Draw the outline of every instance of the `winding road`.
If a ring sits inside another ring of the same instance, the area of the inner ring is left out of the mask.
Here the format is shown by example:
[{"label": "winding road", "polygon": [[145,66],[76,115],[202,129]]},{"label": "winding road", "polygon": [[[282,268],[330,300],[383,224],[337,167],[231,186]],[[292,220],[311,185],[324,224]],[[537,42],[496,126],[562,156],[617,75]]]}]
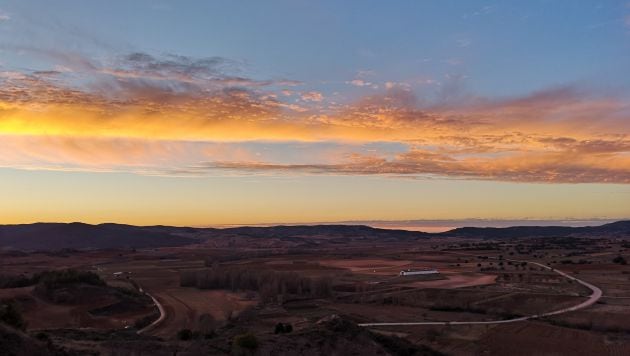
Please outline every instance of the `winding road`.
[{"label": "winding road", "polygon": [[[137,331],[137,334],[141,334],[151,330],[158,326],[166,317],[166,313],[164,308],[163,306],[155,297],[148,293],[145,294],[150,297],[159,310],[160,314],[159,318],[157,319],[147,326]],[[142,290],[140,287],[140,291],[142,292]]]},{"label": "winding road", "polygon": [[[430,321],[408,322],[387,322],[365,323],[357,324],[360,326],[366,327],[383,326],[406,326],[429,325],[468,325],[501,324],[517,322],[551,316],[578,310],[588,307],[596,303],[602,297],[602,293],[601,289],[594,285],[570,275],[562,271],[550,267],[537,262],[529,261],[523,261],[506,259],[506,261],[517,262],[525,262],[554,272],[568,279],[576,282],[590,289],[592,293],[587,300],[579,304],[569,307],[545,313],[531,315],[510,319],[483,321]],[[164,307],[155,297],[148,293],[146,293],[153,301],[160,313],[159,318],[154,321],[149,325],[137,331],[138,334],[142,334],[154,329],[164,321],[167,315]],[[139,291],[143,292],[141,286]]]},{"label": "winding road", "polygon": [[509,319],[485,321],[432,321],[410,322],[388,322],[366,323],[359,324],[357,325],[367,327],[380,326],[403,326],[426,325],[472,325],[495,324],[501,324],[517,322],[533,319],[556,315],[578,310],[585,308],[594,304],[602,297],[602,293],[601,289],[587,282],[574,277],[566,273],[537,262],[527,261],[522,261],[506,259],[506,261],[519,262],[525,262],[529,264],[535,265],[557,273],[564,277],[576,282],[590,289],[592,292],[587,300],[574,306],[545,313],[532,315]]}]

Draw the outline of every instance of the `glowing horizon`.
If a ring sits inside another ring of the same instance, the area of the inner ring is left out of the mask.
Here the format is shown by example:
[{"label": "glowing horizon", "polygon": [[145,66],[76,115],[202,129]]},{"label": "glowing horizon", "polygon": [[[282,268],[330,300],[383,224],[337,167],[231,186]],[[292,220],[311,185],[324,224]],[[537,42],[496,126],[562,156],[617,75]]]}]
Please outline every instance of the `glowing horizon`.
[{"label": "glowing horizon", "polygon": [[[68,1],[59,5],[11,2],[0,8],[0,165],[1,192],[6,198],[0,204],[0,223],[47,221],[122,222],[126,223],[188,225],[373,220],[496,218],[621,218],[630,216],[630,82],[618,73],[628,73],[630,60],[630,7],[622,1],[599,6],[564,4],[571,16],[543,15],[546,4],[515,5],[466,3],[447,9],[435,3],[396,6],[378,5],[384,27],[373,39],[353,31],[358,26],[367,31],[368,19],[336,23],[331,14],[347,16],[363,7],[360,3],[307,5],[272,2],[269,17],[258,18],[255,2],[237,16],[231,5],[190,4],[183,6],[142,2],[132,5],[119,2],[106,10]],[[318,28],[309,15],[331,22],[344,39],[337,41]],[[403,23],[426,29],[449,24],[430,37],[422,31],[402,31]],[[168,32],[160,27],[170,13],[185,26]],[[260,20],[277,37],[272,41],[260,33]],[[244,38],[258,39],[257,45],[236,44]],[[121,41],[119,26],[132,28]],[[307,43],[295,43],[298,33],[311,40]],[[321,58],[305,58],[317,47]],[[208,41],[201,34],[225,33]],[[491,63],[511,64],[509,72]],[[391,48],[393,39],[410,41]],[[282,32],[283,26],[292,26],[295,34]],[[146,12],[154,16],[134,22]],[[219,20],[235,15],[231,24]],[[509,25],[499,20],[508,17],[514,21]]]}]

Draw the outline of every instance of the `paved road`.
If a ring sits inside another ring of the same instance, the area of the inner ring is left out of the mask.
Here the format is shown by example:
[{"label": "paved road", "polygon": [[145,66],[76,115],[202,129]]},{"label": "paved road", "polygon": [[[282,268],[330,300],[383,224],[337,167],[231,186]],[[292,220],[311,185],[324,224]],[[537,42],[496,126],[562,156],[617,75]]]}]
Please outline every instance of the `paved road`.
[{"label": "paved road", "polygon": [[[150,294],[146,293],[153,301],[156,306],[157,306],[160,313],[160,315],[158,319],[157,319],[147,326],[137,331],[137,334],[141,334],[154,329],[156,327],[166,318],[166,313],[164,308],[162,304],[154,297]],[[140,288],[141,293],[142,292],[142,288]]]},{"label": "paved road", "polygon": [[371,327],[372,326],[402,326],[425,325],[472,325],[495,324],[500,324],[517,322],[544,317],[561,314],[582,309],[587,307],[597,302],[602,297],[602,293],[601,289],[587,282],[574,277],[566,273],[536,262],[526,261],[522,261],[506,259],[506,261],[519,262],[524,262],[538,266],[555,272],[568,279],[576,282],[590,289],[592,292],[587,300],[577,305],[542,314],[538,314],[509,319],[486,321],[435,321],[429,322],[425,321],[417,322],[393,322],[367,323],[359,324],[359,326]]}]

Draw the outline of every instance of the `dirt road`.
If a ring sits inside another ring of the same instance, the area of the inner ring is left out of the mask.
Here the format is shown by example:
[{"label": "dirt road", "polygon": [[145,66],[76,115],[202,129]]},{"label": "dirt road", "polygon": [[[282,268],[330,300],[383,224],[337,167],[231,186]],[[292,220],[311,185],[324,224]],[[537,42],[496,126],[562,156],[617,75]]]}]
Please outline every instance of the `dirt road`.
[{"label": "dirt road", "polygon": [[138,334],[141,334],[150,331],[154,329],[162,323],[166,317],[166,312],[163,306],[155,297],[150,294],[146,294],[151,298],[158,309],[160,314],[159,318],[157,319],[149,325],[137,331]]},{"label": "dirt road", "polygon": [[437,321],[429,322],[425,321],[413,322],[398,322],[376,323],[366,323],[360,324],[358,325],[367,327],[378,326],[402,326],[425,325],[472,325],[495,324],[500,324],[517,322],[544,317],[556,315],[578,310],[585,308],[597,302],[602,297],[602,293],[601,289],[587,282],[574,277],[566,273],[537,262],[512,260],[506,259],[507,261],[518,262],[524,262],[541,267],[559,274],[564,277],[576,282],[590,289],[592,292],[587,300],[574,306],[557,310],[551,312],[520,317],[511,319],[487,321]]}]

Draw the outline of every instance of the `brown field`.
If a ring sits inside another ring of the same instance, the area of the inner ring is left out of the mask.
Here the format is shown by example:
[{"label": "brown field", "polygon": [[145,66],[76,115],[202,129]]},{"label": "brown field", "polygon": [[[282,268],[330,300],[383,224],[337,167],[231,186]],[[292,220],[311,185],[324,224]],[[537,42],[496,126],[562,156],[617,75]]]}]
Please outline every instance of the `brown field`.
[{"label": "brown field", "polygon": [[232,293],[225,291],[200,291],[190,288],[172,288],[158,291],[152,294],[166,307],[167,318],[163,323],[151,332],[154,335],[169,338],[176,334],[180,329],[187,328],[199,329],[200,317],[204,314],[210,314],[216,321],[221,323],[230,318],[236,317],[242,311],[248,307],[256,304],[255,301],[245,299],[243,294]]},{"label": "brown field", "polygon": [[[466,239],[440,240],[436,238],[407,245],[403,243],[379,244],[369,243],[307,249],[291,254],[279,239],[269,248],[227,248],[210,244],[172,248],[75,252],[70,255],[37,253],[22,257],[7,257],[0,260],[3,275],[29,275],[46,270],[70,268],[92,271],[100,275],[111,287],[140,289],[156,298],[164,307],[167,316],[147,334],[171,343],[182,328],[200,331],[210,328],[231,335],[228,330],[250,330],[264,337],[274,337],[273,328],[278,322],[291,323],[298,334],[317,325],[320,319],[338,315],[354,322],[483,321],[501,320],[515,316],[538,314],[576,305],[585,300],[590,290],[551,271],[506,259],[536,261],[571,274],[600,287],[604,294],[598,303],[585,309],[543,319],[509,324],[430,326],[381,326],[372,328],[385,335],[398,335],[412,343],[453,355],[487,354],[492,355],[570,354],[581,355],[621,355],[630,352],[630,343],[625,335],[630,332],[630,266],[612,263],[622,242],[593,240],[582,249],[563,246],[541,246],[527,240],[515,240],[498,244],[496,249],[477,249]],[[30,330],[71,328],[122,329],[156,310],[144,309],[104,316],[92,316],[89,311],[112,302],[106,298],[96,298],[83,303],[70,305],[54,304],[33,294],[33,287],[0,289],[0,300],[19,300]],[[261,290],[240,288],[208,289],[180,286],[181,272],[202,271],[209,268],[237,268],[254,273],[265,271],[286,278],[305,278],[312,281],[328,279],[331,289],[329,295],[290,294],[264,299]],[[439,276],[399,277],[402,269],[433,267],[441,271]],[[117,278],[115,272],[129,273]],[[604,252],[592,252],[600,247]]]},{"label": "brown field", "polygon": [[29,328],[33,330],[42,329],[77,328],[121,329],[133,324],[136,319],[150,314],[154,311],[149,307],[118,313],[108,316],[93,316],[90,311],[97,308],[104,307],[117,301],[110,296],[106,295],[77,303],[67,304],[54,303],[37,296],[33,291],[33,287],[22,288],[0,289],[0,300],[14,300],[18,301],[23,312],[23,316]]}]

